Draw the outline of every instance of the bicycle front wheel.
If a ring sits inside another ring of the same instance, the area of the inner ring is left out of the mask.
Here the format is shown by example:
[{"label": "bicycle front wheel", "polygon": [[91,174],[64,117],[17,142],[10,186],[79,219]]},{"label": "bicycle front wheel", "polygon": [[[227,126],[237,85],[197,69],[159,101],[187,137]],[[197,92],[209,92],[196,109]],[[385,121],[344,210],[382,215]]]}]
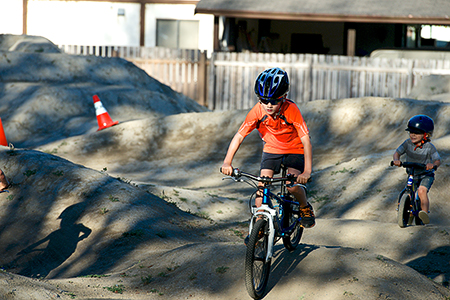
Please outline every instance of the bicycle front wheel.
[{"label": "bicycle front wheel", "polygon": [[402,196],[399,203],[397,220],[399,227],[403,228],[411,224],[411,222],[410,218],[412,218],[411,213],[411,207],[412,209],[410,194],[406,193],[402,195]]},{"label": "bicycle front wheel", "polygon": [[[294,251],[297,247],[299,243],[303,233],[303,228],[298,221],[298,217],[294,215],[294,205],[290,204],[288,209],[285,209],[285,215],[283,220],[283,224],[284,228],[288,228],[291,226],[295,225],[293,229],[290,233],[283,236],[282,240],[285,247],[288,251]],[[298,205],[296,210],[298,211]]]},{"label": "bicycle front wheel", "polygon": [[256,223],[252,230],[247,247],[245,262],[245,284],[249,295],[254,299],[260,299],[264,294],[265,289],[267,285],[270,271],[271,262],[270,260],[266,261],[266,257],[268,252],[268,242],[269,238],[268,233],[268,222],[264,219],[260,219]]}]

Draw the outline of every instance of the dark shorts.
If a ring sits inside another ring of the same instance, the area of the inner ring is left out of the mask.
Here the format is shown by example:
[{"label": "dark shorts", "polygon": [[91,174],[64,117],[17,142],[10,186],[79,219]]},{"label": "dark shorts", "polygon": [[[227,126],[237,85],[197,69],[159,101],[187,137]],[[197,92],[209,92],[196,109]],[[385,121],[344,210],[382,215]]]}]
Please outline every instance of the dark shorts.
[{"label": "dark shorts", "polygon": [[261,169],[269,169],[274,171],[274,174],[278,174],[280,172],[282,164],[287,167],[293,168],[298,170],[303,174],[304,166],[304,154],[272,154],[263,152],[262,156],[261,165]]},{"label": "dark shorts", "polygon": [[420,175],[414,178],[416,186],[419,187],[419,186],[423,186],[427,188],[429,191],[434,181],[434,173],[433,176],[427,175]]}]

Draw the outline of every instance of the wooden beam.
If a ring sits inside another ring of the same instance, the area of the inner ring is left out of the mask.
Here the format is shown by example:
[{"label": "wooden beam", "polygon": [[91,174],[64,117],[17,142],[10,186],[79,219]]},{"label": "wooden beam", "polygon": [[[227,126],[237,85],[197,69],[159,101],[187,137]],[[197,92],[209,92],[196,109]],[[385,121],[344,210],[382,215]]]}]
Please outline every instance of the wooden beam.
[{"label": "wooden beam", "polygon": [[146,6],[145,1],[142,1],[140,5],[140,46],[145,46],[145,24]]},{"label": "wooden beam", "polygon": [[329,22],[343,22],[366,23],[377,23],[400,24],[421,24],[444,25],[450,25],[450,18],[446,18],[432,17],[428,18],[424,17],[399,17],[377,16],[342,15],[324,14],[317,14],[285,13],[278,13],[255,11],[244,11],[204,9],[200,9],[196,8],[194,13],[211,14],[217,16],[221,16],[233,18],[264,19],[294,21],[306,21]]},{"label": "wooden beam", "polygon": [[348,29],[347,32],[347,56],[355,56],[356,40],[356,30],[354,29]]},{"label": "wooden beam", "polygon": [[28,0],[23,0],[23,27],[22,34],[26,35],[27,33],[27,4]]},{"label": "wooden beam", "polygon": [[219,18],[218,16],[214,16],[214,21],[213,38],[213,48],[215,52],[219,51],[220,50],[219,43]]},{"label": "wooden beam", "polygon": [[66,1],[87,2],[103,2],[124,3],[132,3],[159,4],[157,3],[164,4],[196,4],[201,0],[63,0]]}]

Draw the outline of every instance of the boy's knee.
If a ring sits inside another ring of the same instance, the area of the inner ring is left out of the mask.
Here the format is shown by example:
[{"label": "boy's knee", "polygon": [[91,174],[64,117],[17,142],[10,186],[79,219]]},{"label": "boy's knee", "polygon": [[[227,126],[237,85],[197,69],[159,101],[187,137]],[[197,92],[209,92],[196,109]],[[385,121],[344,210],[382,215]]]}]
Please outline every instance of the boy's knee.
[{"label": "boy's knee", "polygon": [[419,186],[418,191],[418,192],[420,196],[423,195],[423,196],[427,195],[428,191],[428,189],[427,188],[423,186]]}]

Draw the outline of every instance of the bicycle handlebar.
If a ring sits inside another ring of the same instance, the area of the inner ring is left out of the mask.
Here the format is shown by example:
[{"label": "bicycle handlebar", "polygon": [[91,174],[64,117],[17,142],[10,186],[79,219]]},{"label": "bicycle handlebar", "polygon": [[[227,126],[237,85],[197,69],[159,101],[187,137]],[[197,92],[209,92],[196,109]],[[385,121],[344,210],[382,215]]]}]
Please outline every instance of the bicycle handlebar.
[{"label": "bicycle handlebar", "polygon": [[[285,177],[266,177],[256,176],[252,174],[240,171],[237,167],[233,169],[233,174],[229,176],[236,178],[236,179],[242,176],[244,176],[253,180],[264,183],[270,183],[290,181],[294,181],[296,180],[296,176],[292,174],[289,174]],[[309,177],[308,182],[312,181],[311,177],[310,179]],[[221,168],[220,171],[222,171]]]},{"label": "bicycle handlebar", "polygon": [[[409,162],[400,162],[400,166],[405,168],[409,168],[424,169],[424,170],[426,169],[426,165],[421,163]],[[394,162],[392,160],[390,164],[392,166],[394,166]],[[434,166],[433,169],[436,170],[437,170],[437,166]]]}]

